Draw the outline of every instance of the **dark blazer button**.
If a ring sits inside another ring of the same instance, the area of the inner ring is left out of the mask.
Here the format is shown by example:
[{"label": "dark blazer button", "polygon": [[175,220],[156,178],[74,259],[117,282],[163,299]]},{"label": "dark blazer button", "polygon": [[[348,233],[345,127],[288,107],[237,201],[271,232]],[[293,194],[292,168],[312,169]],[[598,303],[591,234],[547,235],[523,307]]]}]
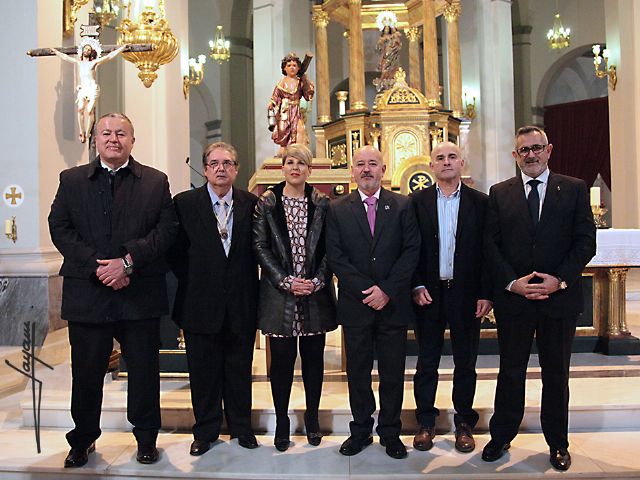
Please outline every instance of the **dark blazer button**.
[{"label": "dark blazer button", "polygon": [[376,261],[376,257],[372,257],[371,260],[372,261]]}]

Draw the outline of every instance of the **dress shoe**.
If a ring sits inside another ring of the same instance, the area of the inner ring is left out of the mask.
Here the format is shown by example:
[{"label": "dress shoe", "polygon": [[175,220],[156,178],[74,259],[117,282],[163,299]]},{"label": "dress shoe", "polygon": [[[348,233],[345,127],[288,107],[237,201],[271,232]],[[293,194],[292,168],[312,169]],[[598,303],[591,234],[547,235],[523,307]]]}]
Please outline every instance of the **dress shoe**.
[{"label": "dress shoe", "polygon": [[313,446],[318,446],[321,442],[323,435],[321,432],[309,432],[311,433],[307,433],[307,439],[309,444]]},{"label": "dress shoe", "polygon": [[571,457],[569,453],[566,449],[558,449],[550,448],[550,463],[555,469],[560,471],[564,471],[568,470],[571,465]]},{"label": "dress shoe", "polygon": [[258,447],[259,445],[255,436],[253,433],[249,433],[251,434],[246,434],[238,436],[238,442],[241,447],[249,449],[254,449]]},{"label": "dress shoe", "polygon": [[493,441],[495,440],[490,440],[484,448],[482,454],[482,460],[488,462],[493,462],[497,460],[503,456],[506,451],[510,448],[510,443],[503,444],[499,444]]},{"label": "dress shoe", "polygon": [[388,437],[386,438],[380,438],[380,445],[385,447],[386,453],[391,457],[397,459],[402,459],[407,457],[407,451],[405,446],[399,438],[400,437]]},{"label": "dress shoe", "polygon": [[421,427],[419,431],[415,436],[413,442],[413,447],[418,450],[422,451],[426,451],[430,450],[433,446],[433,440],[435,436],[435,427],[434,426],[430,427]]},{"label": "dress shoe", "polygon": [[71,448],[67,456],[64,461],[64,468],[76,468],[84,466],[88,461],[88,455],[95,451],[95,443],[93,443],[87,448],[79,448],[77,447]]},{"label": "dress shoe", "polygon": [[277,438],[277,436],[274,440],[274,444],[276,449],[281,452],[284,452],[289,448],[290,442],[289,438]]},{"label": "dress shoe", "polygon": [[137,461],[142,464],[152,464],[158,461],[159,457],[159,452],[155,445],[138,445],[138,448],[136,458]]},{"label": "dress shoe", "polygon": [[469,425],[465,423],[461,423],[456,427],[455,436],[456,439],[455,444],[455,449],[462,453],[469,453],[475,449],[475,441],[472,434],[472,429]]},{"label": "dress shoe", "polygon": [[339,450],[342,455],[348,456],[352,456],[357,454],[361,452],[363,448],[373,443],[373,438],[371,434],[366,437],[359,437],[351,436],[344,441]]},{"label": "dress shoe", "polygon": [[190,455],[194,456],[198,456],[202,455],[208,451],[211,447],[212,442],[205,440],[194,440],[190,447]]}]

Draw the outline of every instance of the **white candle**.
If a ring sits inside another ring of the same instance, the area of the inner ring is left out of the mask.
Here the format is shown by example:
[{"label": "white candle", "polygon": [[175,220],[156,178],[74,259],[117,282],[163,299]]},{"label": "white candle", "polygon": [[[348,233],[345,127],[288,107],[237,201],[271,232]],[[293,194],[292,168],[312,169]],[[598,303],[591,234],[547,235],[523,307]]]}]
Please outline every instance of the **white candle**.
[{"label": "white candle", "polygon": [[600,206],[601,202],[601,196],[600,187],[591,187],[590,192],[590,205],[593,206]]},{"label": "white candle", "polygon": [[5,222],[5,233],[11,235],[12,233],[12,221],[8,219]]}]

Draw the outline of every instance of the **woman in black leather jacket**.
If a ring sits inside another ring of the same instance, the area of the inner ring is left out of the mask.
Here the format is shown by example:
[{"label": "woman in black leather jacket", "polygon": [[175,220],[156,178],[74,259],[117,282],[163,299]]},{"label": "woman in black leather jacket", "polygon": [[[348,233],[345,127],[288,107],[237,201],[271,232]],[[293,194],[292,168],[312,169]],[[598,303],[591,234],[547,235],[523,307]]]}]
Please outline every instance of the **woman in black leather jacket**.
[{"label": "woman in black leather jacket", "polygon": [[285,181],[265,191],[259,199],[254,216],[253,233],[254,246],[261,268],[259,307],[259,327],[269,339],[271,354],[270,382],[276,415],[275,447],[280,451],[286,451],[289,446],[290,423],[288,409],[298,345],[300,352],[306,403],[305,427],[309,444],[318,446],[322,437],[319,426],[318,411],[323,380],[325,333],[336,328],[335,311],[335,298],[332,285],[332,274],[328,269],[325,252],[324,226],[330,198],[305,182],[311,172],[312,154],[306,146],[294,143],[286,148],[282,162]]}]

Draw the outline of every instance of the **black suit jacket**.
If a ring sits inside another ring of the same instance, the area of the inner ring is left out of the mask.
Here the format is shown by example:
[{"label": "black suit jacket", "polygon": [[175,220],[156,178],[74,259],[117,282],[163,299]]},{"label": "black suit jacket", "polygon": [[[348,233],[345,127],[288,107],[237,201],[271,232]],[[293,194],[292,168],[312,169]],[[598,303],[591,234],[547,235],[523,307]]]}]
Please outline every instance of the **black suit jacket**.
[{"label": "black suit jacket", "polygon": [[[456,302],[458,316],[462,312],[475,312],[478,299],[492,299],[489,274],[485,267],[486,263],[483,249],[486,208],[489,200],[487,195],[462,184],[460,192],[460,200],[455,238],[454,275],[453,295],[460,301]],[[425,286],[434,301],[429,305],[417,308],[424,318],[438,318],[440,308],[439,229],[436,186],[434,185],[426,189],[415,193],[411,197],[416,210],[416,214],[422,240],[418,265],[414,277],[414,287],[420,285]]]},{"label": "black suit jacket", "polygon": [[[62,307],[62,318],[71,321],[100,323],[124,319],[138,319],[158,317],[168,312],[165,275],[168,269],[163,256],[174,240],[178,228],[166,174],[139,163],[129,157],[129,171],[116,179],[116,195],[112,202],[107,175],[101,169],[99,158],[89,164],[76,167],[61,172],[59,185],[48,220],[52,241],[64,258],[59,274],[64,277]],[[134,261],[134,270],[128,287],[116,291],[102,284],[94,274],[98,266],[96,260],[122,257],[128,252]]]},{"label": "black suit jacket", "polygon": [[373,239],[367,221],[365,208],[357,190],[331,203],[327,220],[326,242],[329,265],[339,279],[338,306],[338,323],[350,326],[366,325],[372,323],[376,317],[376,311],[361,302],[366,296],[361,292],[376,284],[390,297],[390,302],[379,312],[383,321],[393,325],[406,325],[414,320],[410,287],[419,252],[420,238],[413,207],[408,197],[381,188],[377,209],[375,229]]},{"label": "black suit jacket", "polygon": [[[582,180],[550,172],[539,223],[535,229],[528,209],[523,182],[519,175],[491,187],[487,219],[487,247],[492,265],[495,305],[496,312],[514,315],[526,309],[538,308],[552,318],[582,313],[584,300],[582,292],[581,275],[585,266],[596,253],[596,233],[586,185]],[[546,300],[532,301],[504,289],[512,281],[533,271],[555,275],[567,282],[568,288],[554,293]]]},{"label": "black suit jacket", "polygon": [[168,256],[169,262],[179,281],[173,311],[173,319],[180,327],[189,332],[211,334],[219,332],[227,314],[230,321],[229,328],[236,333],[255,332],[257,315],[258,276],[257,263],[252,247],[251,236],[252,219],[257,196],[233,187],[233,224],[229,257],[225,255],[209,193],[206,184],[196,189],[183,192],[175,196],[174,201],[180,224],[178,237]]}]

